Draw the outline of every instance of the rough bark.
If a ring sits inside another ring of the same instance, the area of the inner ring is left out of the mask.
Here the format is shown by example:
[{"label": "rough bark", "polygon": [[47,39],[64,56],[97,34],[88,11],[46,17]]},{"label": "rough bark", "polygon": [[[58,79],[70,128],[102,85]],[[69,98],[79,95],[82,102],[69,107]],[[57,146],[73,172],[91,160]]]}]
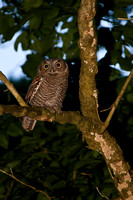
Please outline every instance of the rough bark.
[{"label": "rough bark", "polygon": [[83,115],[94,119],[97,126],[94,125],[93,129],[90,132],[89,130],[83,133],[85,139],[88,145],[91,149],[99,151],[103,156],[110,172],[112,171],[111,177],[113,178],[116,187],[119,192],[121,199],[128,200],[133,199],[133,181],[129,172],[130,167],[124,159],[121,149],[114,138],[106,131],[101,136],[99,129],[102,125],[102,123],[99,118],[97,108],[98,110],[97,97],[97,91],[95,81],[95,76],[97,72],[96,50],[96,46],[97,42],[94,29],[94,24],[93,22],[95,14],[95,0],[82,0],[81,5],[79,11],[78,20],[80,40],[79,41],[79,46],[81,50],[81,62],[80,83],[79,82],[80,87],[79,90],[81,106],[81,110]]}]

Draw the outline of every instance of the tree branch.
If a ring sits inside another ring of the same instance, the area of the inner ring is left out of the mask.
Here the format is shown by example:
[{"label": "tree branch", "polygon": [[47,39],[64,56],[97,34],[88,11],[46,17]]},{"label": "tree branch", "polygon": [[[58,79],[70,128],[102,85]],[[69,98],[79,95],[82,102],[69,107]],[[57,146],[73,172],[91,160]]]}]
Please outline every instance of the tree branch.
[{"label": "tree branch", "polygon": [[83,133],[83,134],[86,141],[90,149],[95,150],[99,152],[103,155],[104,158],[108,168],[112,173],[111,177],[113,178],[114,183],[116,187],[119,192],[120,196],[123,200],[129,200],[133,199],[133,180],[131,174],[129,173],[130,169],[130,167],[128,163],[125,160],[121,149],[114,138],[106,131],[105,133],[101,135],[95,132],[90,132],[92,133],[86,132]]},{"label": "tree branch", "polygon": [[[37,108],[39,107],[34,108],[29,106],[30,107],[23,107],[16,105],[0,105],[0,116],[1,116],[5,114],[11,114],[15,117],[21,117],[28,116],[39,121],[48,121],[53,122],[51,121],[56,121],[62,124],[69,123],[77,126],[78,129],[82,132],[82,131],[93,130],[93,124],[94,124],[91,119],[92,118],[82,116],[79,111],[66,111],[68,112],[63,111],[62,114],[54,113],[56,114],[51,113],[45,109],[43,108]],[[97,126],[96,124],[95,122],[95,126]],[[47,116],[47,120],[46,118]]]},{"label": "tree branch", "polygon": [[102,128],[101,129],[100,133],[104,133],[106,129],[109,125],[111,119],[120,101],[129,83],[133,75],[133,69],[132,69],[130,74],[124,84],[118,96],[113,104],[111,109],[105,122]]},{"label": "tree branch", "polygon": [[133,20],[133,19],[123,18],[116,18],[119,20],[126,20],[130,21]]},{"label": "tree branch", "polygon": [[9,81],[4,74],[0,71],[0,78],[1,80],[7,87],[14,96],[18,102],[21,106],[26,106],[24,107],[28,106],[22,98],[15,88],[12,83],[9,82]]},{"label": "tree branch", "polygon": [[81,61],[81,66],[79,87],[79,94],[82,114],[85,116],[90,116],[95,122],[94,129],[91,131],[83,131],[83,136],[87,143],[89,148],[93,150],[96,150],[102,154],[109,170],[113,172],[113,180],[117,189],[119,192],[121,199],[125,200],[129,200],[133,199],[133,181],[131,176],[129,172],[130,168],[128,164],[125,160],[121,149],[114,138],[106,131],[105,134],[99,134],[103,124],[100,120],[97,110],[98,106],[97,99],[97,91],[95,81],[95,76],[97,72],[96,48],[96,42],[97,44],[94,28],[93,21],[95,14],[95,0],[82,0],[80,6],[78,19],[80,39],[79,42]]},{"label": "tree branch", "polygon": [[[79,84],[79,95],[81,106],[81,110],[83,115],[86,116],[91,116],[94,120],[98,120],[99,117],[98,112],[97,90],[96,87],[95,76],[98,71],[97,67],[97,63],[96,50],[97,41],[94,28],[93,21],[96,12],[95,9],[95,0],[91,0],[87,1],[88,0],[82,0],[78,14],[78,22],[80,39],[79,40],[80,53],[81,61],[80,77]],[[99,121],[100,123],[100,118]]]},{"label": "tree branch", "polygon": [[2,173],[7,175],[8,176],[12,178],[18,182],[36,191],[37,192],[44,194],[47,198],[47,199],[51,200],[51,199],[47,193],[32,186],[24,182],[23,182],[17,178],[13,175],[12,168],[11,170],[11,174],[10,174],[5,171],[1,169],[0,168],[0,172],[2,172]]},{"label": "tree branch", "polygon": [[4,200],[7,200],[9,196],[14,185],[14,180],[13,180],[8,188],[8,190],[4,198]]}]

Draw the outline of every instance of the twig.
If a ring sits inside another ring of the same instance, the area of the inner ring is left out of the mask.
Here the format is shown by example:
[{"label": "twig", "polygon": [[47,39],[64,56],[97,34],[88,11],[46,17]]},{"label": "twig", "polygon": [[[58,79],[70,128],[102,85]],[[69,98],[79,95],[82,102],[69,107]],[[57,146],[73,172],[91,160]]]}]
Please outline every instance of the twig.
[{"label": "twig", "polygon": [[133,19],[123,18],[116,18],[119,20],[129,20],[127,21],[133,20]]},{"label": "twig", "polygon": [[0,78],[1,80],[7,87],[14,96],[18,102],[21,106],[28,106],[19,94],[15,88],[12,83],[9,82],[9,81],[4,74],[0,71]]},{"label": "twig", "polygon": [[133,69],[132,69],[129,75],[122,88],[118,96],[113,104],[111,109],[104,124],[101,129],[100,133],[104,133],[104,132],[108,126],[115,111],[124,93],[133,75]]},{"label": "twig", "polygon": [[0,172],[1,172],[12,178],[18,182],[36,191],[37,192],[44,194],[49,200],[51,200],[51,197],[47,196],[49,195],[43,191],[36,188],[30,185],[28,185],[28,184],[23,182],[14,176],[13,173],[12,169],[9,170],[11,170],[11,174],[10,174],[5,171],[1,169],[0,168]]},{"label": "twig", "polygon": [[109,198],[108,197],[104,195],[100,192],[98,187],[96,187],[96,189],[100,195],[101,196],[106,199],[109,200]]},{"label": "twig", "polygon": [[103,110],[100,110],[100,112],[104,112],[110,110],[112,108],[112,104],[110,107]]},{"label": "twig", "polygon": [[114,177],[112,173],[110,168],[108,167],[109,172],[112,179],[114,180]]},{"label": "twig", "polygon": [[73,187],[76,188],[76,170],[74,170],[73,173]]},{"label": "twig", "polygon": [[12,189],[14,185],[14,181],[12,181],[5,196],[4,199],[5,200],[7,200],[9,195],[10,195]]}]

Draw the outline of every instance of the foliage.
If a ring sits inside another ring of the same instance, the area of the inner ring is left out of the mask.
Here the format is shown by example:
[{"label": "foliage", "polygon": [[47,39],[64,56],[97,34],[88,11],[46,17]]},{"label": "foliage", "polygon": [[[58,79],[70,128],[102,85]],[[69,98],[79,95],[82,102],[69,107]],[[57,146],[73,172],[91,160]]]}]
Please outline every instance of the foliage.
[{"label": "foliage", "polygon": [[[73,126],[68,124],[62,125],[56,123],[38,122],[34,131],[30,133],[26,133],[21,127],[19,120],[5,114],[0,120],[0,168],[10,173],[10,168],[12,168],[15,176],[24,182],[44,191],[56,200],[61,199],[73,199],[82,200],[80,199],[98,200],[103,199],[97,191],[96,186],[101,193],[111,198],[117,197],[117,193],[114,187],[113,183],[103,159],[97,152],[88,150],[82,140],[80,132]],[[80,110],[78,95],[78,79],[80,66],[78,42],[79,36],[77,22],[77,11],[80,5],[80,1],[68,0],[70,1],[60,0],[51,1],[35,0],[3,0],[4,5],[0,11],[0,26],[1,42],[5,42],[11,39],[18,30],[19,34],[15,42],[14,48],[17,50],[18,44],[22,45],[23,50],[31,49],[32,53],[27,56],[27,61],[22,67],[23,71],[30,77],[34,77],[39,62],[45,58],[50,57],[66,57],[70,68],[69,86],[63,108],[66,110]],[[133,35],[132,33],[133,23],[129,21],[125,23],[117,19],[119,17],[126,17],[132,8],[132,0],[116,0],[108,1],[100,0],[97,4],[96,24],[97,28],[98,46],[98,50],[105,48],[107,51],[106,55],[99,61],[99,72],[96,78],[99,92],[99,110],[107,108],[112,104],[119,92],[125,80],[121,71],[111,68],[110,65],[116,65],[118,62],[122,70],[130,71],[133,68],[132,63],[133,56],[129,47],[133,46]],[[133,85],[133,79],[128,87],[113,119],[109,128],[111,133],[117,140],[123,149],[125,156],[129,163],[133,161],[131,156],[133,141],[133,95],[132,91]],[[22,185],[15,181],[8,198],[12,200],[19,199],[33,199],[38,200],[46,199],[43,195]],[[4,199],[11,187],[12,179],[3,174],[0,174],[0,199]],[[10,104],[17,103],[9,92],[4,92],[5,87],[1,84],[0,101],[1,104]],[[18,82],[14,83],[18,91],[24,96],[29,84],[25,79]],[[111,27],[104,27],[100,26],[102,20],[109,23]],[[100,113],[101,118],[104,120],[108,112]]]},{"label": "foliage", "polygon": [[[88,196],[88,199],[101,199],[96,189],[97,186],[100,190],[104,190],[105,194],[115,197],[113,194],[115,190],[114,186],[104,162],[103,158],[97,152],[88,150],[82,141],[80,132],[73,126],[68,124],[62,125],[56,123],[52,124],[47,122],[44,124],[40,122],[32,133],[27,134],[23,131],[19,122],[15,119],[11,119],[11,116],[6,116],[5,123],[0,125],[4,131],[5,129],[5,144],[4,148],[9,149],[5,152],[1,147],[1,160],[0,164],[3,169],[10,173],[10,168],[12,168],[14,175],[22,181],[32,185],[46,192],[51,196],[56,197],[53,199],[74,199],[72,198],[80,199]],[[41,199],[43,196],[30,189],[25,187],[19,183],[15,182],[12,190],[10,194],[10,199]],[[5,194],[10,186],[12,180],[8,177],[2,174],[1,176],[0,186],[4,188],[0,192],[1,199],[4,198]],[[10,123],[10,126],[6,125]],[[92,195],[92,190],[94,194]]]}]

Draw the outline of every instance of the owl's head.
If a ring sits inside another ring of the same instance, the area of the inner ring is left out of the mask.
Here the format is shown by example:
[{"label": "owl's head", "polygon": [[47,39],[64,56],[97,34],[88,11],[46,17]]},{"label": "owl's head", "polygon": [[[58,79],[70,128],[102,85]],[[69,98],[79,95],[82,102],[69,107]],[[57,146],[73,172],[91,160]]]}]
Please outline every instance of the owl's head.
[{"label": "owl's head", "polygon": [[58,76],[56,77],[63,75],[64,73],[64,75],[68,74],[68,66],[66,62],[64,60],[60,59],[49,59],[42,61],[38,69],[38,74],[40,74],[42,76],[48,75],[49,76]]}]

